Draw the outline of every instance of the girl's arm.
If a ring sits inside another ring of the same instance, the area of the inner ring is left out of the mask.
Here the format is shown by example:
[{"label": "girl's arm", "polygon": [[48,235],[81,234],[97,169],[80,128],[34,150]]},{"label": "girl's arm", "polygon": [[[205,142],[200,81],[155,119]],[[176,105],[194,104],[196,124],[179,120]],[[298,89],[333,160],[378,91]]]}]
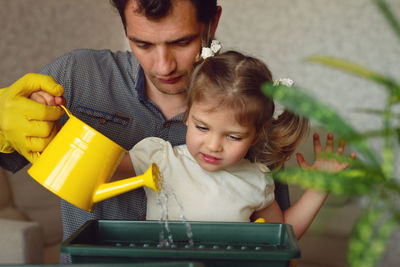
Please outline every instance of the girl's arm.
[{"label": "girl's arm", "polygon": [[281,209],[275,199],[273,203],[261,210],[254,212],[251,217],[251,221],[254,221],[260,218],[265,219],[266,222],[271,223],[283,223],[284,221],[283,215]]},{"label": "girl's arm", "polygon": [[315,190],[309,189],[305,191],[305,192],[296,203],[289,208],[283,213],[280,208],[276,201],[267,207],[259,211],[254,212],[251,218],[251,222],[261,218],[265,219],[266,222],[271,223],[286,223],[292,225],[295,234],[297,239],[300,239],[309,227],[323,204],[328,195],[327,193],[321,192]]},{"label": "girl's arm", "polygon": [[136,176],[135,172],[129,153],[126,153],[123,157],[119,165],[113,175],[110,181],[114,181],[127,178]]},{"label": "girl's arm", "polygon": [[[259,218],[263,218],[268,222],[282,222],[291,224],[297,239],[300,239],[309,227],[325,201],[328,195],[328,193],[311,189],[307,189],[303,194],[298,201],[282,213],[282,212],[275,200],[271,205],[260,211],[255,212],[252,216],[252,220],[255,220]],[[330,160],[322,158],[318,155],[322,152],[322,148],[318,134],[314,134],[313,140],[315,159],[312,165],[308,165],[301,154],[297,154],[297,161],[300,167],[307,169],[313,169],[338,172],[346,168],[347,164],[338,162],[334,160]],[[325,152],[333,152],[333,134],[329,133],[326,142]],[[340,140],[336,153],[340,154],[343,153],[344,147],[344,142]],[[356,154],[352,153],[349,157],[354,158]]]},{"label": "girl's arm", "polygon": [[326,199],[328,195],[327,193],[314,190],[308,188],[303,194],[296,203],[294,203],[291,207],[284,211],[284,222],[292,225],[295,234],[297,239],[300,239],[309,227],[322,206]]}]

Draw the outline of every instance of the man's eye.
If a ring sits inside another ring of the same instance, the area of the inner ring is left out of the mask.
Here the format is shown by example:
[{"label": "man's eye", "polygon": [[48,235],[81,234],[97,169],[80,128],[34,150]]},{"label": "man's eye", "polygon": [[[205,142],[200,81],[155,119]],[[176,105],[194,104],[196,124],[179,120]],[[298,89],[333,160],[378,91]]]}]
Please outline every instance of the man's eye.
[{"label": "man's eye", "polygon": [[187,46],[190,42],[190,40],[182,40],[175,43],[175,44],[179,46]]},{"label": "man's eye", "polygon": [[137,42],[135,43],[136,47],[143,49],[146,49],[150,47],[152,45],[148,43],[141,43]]},{"label": "man's eye", "polygon": [[196,125],[195,127],[199,130],[204,132],[208,130],[208,128],[200,125]]}]

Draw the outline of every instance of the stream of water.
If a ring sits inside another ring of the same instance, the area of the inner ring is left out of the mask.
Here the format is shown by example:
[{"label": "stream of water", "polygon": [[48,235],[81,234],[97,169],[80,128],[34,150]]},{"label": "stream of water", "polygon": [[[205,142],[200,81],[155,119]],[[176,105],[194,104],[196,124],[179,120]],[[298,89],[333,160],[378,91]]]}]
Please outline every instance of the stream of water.
[{"label": "stream of water", "polygon": [[190,224],[187,220],[184,214],[184,209],[180,201],[176,195],[172,187],[168,186],[164,179],[160,178],[159,181],[159,185],[161,189],[157,199],[157,203],[160,207],[162,211],[160,223],[164,226],[160,233],[160,241],[159,243],[161,247],[174,247],[174,243],[172,234],[169,225],[168,220],[169,222],[168,213],[168,207],[171,196],[179,208],[180,212],[180,217],[186,228],[186,235],[188,239],[188,244],[184,247],[193,247],[194,245],[192,229]]}]

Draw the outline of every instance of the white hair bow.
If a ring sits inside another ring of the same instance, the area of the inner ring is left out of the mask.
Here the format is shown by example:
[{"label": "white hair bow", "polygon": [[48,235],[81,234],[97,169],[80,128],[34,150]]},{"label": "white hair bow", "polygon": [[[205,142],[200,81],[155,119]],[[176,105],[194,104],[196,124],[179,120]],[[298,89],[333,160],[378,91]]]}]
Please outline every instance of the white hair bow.
[{"label": "white hair bow", "polygon": [[[291,79],[287,78],[279,78],[281,79],[274,80],[273,83],[274,86],[285,85],[283,86],[292,87],[294,83],[295,82]],[[275,103],[275,108],[274,112],[273,117],[275,120],[284,112],[285,108],[284,106],[276,102]]]},{"label": "white hair bow", "polygon": [[220,51],[222,47],[221,42],[217,40],[212,40],[210,47],[202,47],[201,57],[204,59],[209,58],[207,57],[212,57]]}]

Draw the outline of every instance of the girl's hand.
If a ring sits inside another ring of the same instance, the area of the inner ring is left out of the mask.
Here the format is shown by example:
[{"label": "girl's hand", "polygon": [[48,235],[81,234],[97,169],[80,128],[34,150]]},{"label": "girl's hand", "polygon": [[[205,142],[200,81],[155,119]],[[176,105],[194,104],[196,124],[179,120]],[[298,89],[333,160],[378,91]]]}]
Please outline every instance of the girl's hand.
[{"label": "girl's hand", "polygon": [[[320,156],[321,152],[333,153],[334,147],[334,138],[332,133],[328,133],[326,142],[325,151],[323,151],[320,141],[319,135],[316,132],[313,136],[313,142],[314,148],[315,158],[314,162],[310,165],[306,162],[302,154],[298,153],[296,155],[299,166],[306,169],[313,169],[325,171],[338,172],[348,167],[348,163],[339,162],[333,159],[324,158]],[[340,140],[338,146],[336,150],[336,154],[342,154],[344,149],[345,144],[343,140]],[[356,154],[354,152],[350,154],[350,158],[355,158]]]},{"label": "girl's hand", "polygon": [[54,96],[50,94],[45,91],[41,90],[40,90],[32,93],[29,97],[31,99],[41,104],[50,105],[65,105],[65,98],[58,96]]}]

